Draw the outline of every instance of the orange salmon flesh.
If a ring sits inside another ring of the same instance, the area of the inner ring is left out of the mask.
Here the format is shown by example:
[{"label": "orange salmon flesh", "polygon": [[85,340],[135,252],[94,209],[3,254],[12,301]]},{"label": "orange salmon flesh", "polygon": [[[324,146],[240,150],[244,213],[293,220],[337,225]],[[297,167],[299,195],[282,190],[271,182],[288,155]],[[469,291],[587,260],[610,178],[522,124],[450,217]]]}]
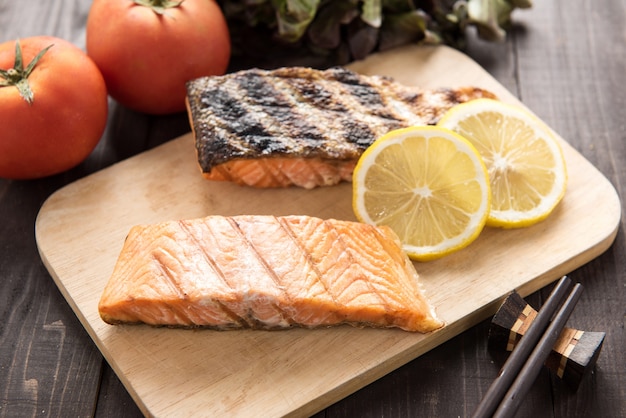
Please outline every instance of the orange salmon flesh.
[{"label": "orange salmon flesh", "polygon": [[132,227],[99,303],[99,311],[103,320],[110,324],[143,323],[158,326],[183,327],[204,327],[216,329],[282,329],[294,327],[316,328],[345,324],[356,326],[395,327],[408,331],[429,332],[444,326],[422,292],[414,266],[402,250],[398,238],[391,229],[354,222],[302,216],[217,216]]}]

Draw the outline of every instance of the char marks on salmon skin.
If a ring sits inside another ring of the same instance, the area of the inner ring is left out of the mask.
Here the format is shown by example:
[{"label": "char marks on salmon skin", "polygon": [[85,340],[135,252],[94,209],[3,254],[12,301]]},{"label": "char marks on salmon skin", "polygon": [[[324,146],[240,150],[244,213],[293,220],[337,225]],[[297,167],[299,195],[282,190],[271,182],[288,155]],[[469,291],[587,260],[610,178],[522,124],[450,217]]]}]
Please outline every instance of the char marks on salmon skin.
[{"label": "char marks on salmon skin", "polygon": [[[274,158],[302,160],[307,163],[315,159],[331,166],[352,166],[365,149],[376,139],[391,130],[409,126],[434,124],[448,109],[456,104],[482,97],[495,97],[492,93],[476,87],[423,90],[404,86],[387,77],[361,75],[341,67],[322,70],[300,67],[291,67],[272,70],[249,69],[225,75],[198,78],[187,83],[187,108],[195,140],[198,162],[205,178],[230,181],[260,187],[283,187],[295,184],[301,187],[312,187],[335,184],[341,180],[349,181],[352,176],[327,178],[321,183],[312,178],[300,184],[292,182],[293,173],[276,176],[272,182],[256,181],[248,175],[244,182],[239,171],[228,168],[233,161],[251,162],[265,160],[263,166],[275,171],[284,169],[275,163]],[[228,166],[227,175],[214,169],[224,165]]]}]

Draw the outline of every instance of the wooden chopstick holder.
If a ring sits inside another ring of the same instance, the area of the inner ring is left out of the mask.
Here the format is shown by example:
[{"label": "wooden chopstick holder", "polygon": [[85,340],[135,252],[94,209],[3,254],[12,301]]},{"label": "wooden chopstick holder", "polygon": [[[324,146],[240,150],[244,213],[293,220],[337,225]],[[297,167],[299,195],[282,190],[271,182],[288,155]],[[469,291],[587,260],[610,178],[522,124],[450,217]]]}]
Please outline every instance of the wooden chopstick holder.
[{"label": "wooden chopstick holder", "polygon": [[582,292],[583,288],[581,284],[576,284],[566,300],[526,362],[493,415],[494,418],[510,417],[514,415],[527,392],[536,379],[543,365],[560,335]]},{"label": "wooden chopstick holder", "polygon": [[572,286],[571,280],[567,276],[563,276],[553,289],[550,295],[523,337],[517,345],[501,369],[498,375],[489,388],[478,407],[472,416],[475,418],[483,418],[491,417],[496,410],[527,359],[546,330],[551,319],[559,307],[566,294]]},{"label": "wooden chopstick holder", "polygon": [[[577,390],[583,379],[593,370],[603,344],[606,334],[602,332],[593,332],[564,327],[545,363],[546,367],[552,372],[554,376],[562,380],[573,390]],[[505,300],[493,318],[489,329],[488,348],[493,354],[497,356],[511,352],[519,342],[537,315],[537,311],[514,290]]]}]

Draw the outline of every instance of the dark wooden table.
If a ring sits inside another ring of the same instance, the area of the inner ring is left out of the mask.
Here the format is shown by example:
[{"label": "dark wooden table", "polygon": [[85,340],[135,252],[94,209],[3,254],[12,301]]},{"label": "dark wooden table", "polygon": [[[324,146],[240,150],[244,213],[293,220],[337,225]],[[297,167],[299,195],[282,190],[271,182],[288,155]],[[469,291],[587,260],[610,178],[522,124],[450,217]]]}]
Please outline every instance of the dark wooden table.
[{"label": "dark wooden table", "polygon": [[[34,236],[34,223],[41,205],[52,192],[77,179],[190,131],[186,115],[155,117],[132,112],[111,102],[109,124],[100,144],[86,162],[66,173],[37,181],[0,181],[0,416],[121,417],[142,415],[73,313],[40,260]],[[514,12],[516,26],[503,44],[487,44],[470,35],[469,54],[588,159],[611,181],[621,196],[626,193],[626,13],[626,0],[570,1],[537,1],[532,9]],[[582,330],[606,332],[606,339],[595,369],[575,393],[544,370],[538,378],[517,415],[521,417],[626,417],[626,242],[622,224],[616,240],[608,251],[569,275],[586,287],[568,325]],[[486,351],[489,321],[485,321],[319,413],[315,416],[457,417],[470,415],[499,371],[500,364]],[[84,25],[90,4],[89,0],[0,0],[0,41],[43,34],[62,37],[84,48]],[[526,298],[537,308],[548,295],[551,286]]]}]

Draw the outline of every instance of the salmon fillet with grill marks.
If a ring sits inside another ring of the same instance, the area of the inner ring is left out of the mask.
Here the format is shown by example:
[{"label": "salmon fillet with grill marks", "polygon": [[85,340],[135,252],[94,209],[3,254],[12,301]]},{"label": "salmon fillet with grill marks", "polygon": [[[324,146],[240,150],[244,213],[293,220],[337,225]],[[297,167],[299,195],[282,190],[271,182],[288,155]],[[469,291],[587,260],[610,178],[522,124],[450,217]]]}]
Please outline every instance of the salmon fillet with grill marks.
[{"label": "salmon fillet with grill marks", "polygon": [[99,312],[104,321],[111,324],[136,323],[175,327],[205,327],[223,330],[247,328],[260,329],[311,328],[348,324],[356,326],[396,327],[409,331],[430,332],[443,326],[421,290],[415,268],[404,253],[396,235],[388,228],[346,221],[328,220],[304,216],[242,216],[233,217],[211,216],[205,218],[133,227],[126,240],[111,277],[103,292],[99,305]]},{"label": "salmon fillet with grill marks", "polygon": [[336,184],[341,181],[351,181],[353,168],[360,155],[375,139],[391,130],[409,126],[435,124],[448,109],[457,104],[481,97],[495,98],[494,94],[479,88],[471,87],[452,89],[421,90],[404,86],[387,77],[360,75],[347,69],[338,67],[322,71],[301,67],[290,67],[274,70],[251,69],[225,75],[200,78],[187,83],[187,109],[195,139],[198,161],[204,176],[209,179],[235,182],[239,184],[260,187],[283,187],[293,185],[308,188]]}]

